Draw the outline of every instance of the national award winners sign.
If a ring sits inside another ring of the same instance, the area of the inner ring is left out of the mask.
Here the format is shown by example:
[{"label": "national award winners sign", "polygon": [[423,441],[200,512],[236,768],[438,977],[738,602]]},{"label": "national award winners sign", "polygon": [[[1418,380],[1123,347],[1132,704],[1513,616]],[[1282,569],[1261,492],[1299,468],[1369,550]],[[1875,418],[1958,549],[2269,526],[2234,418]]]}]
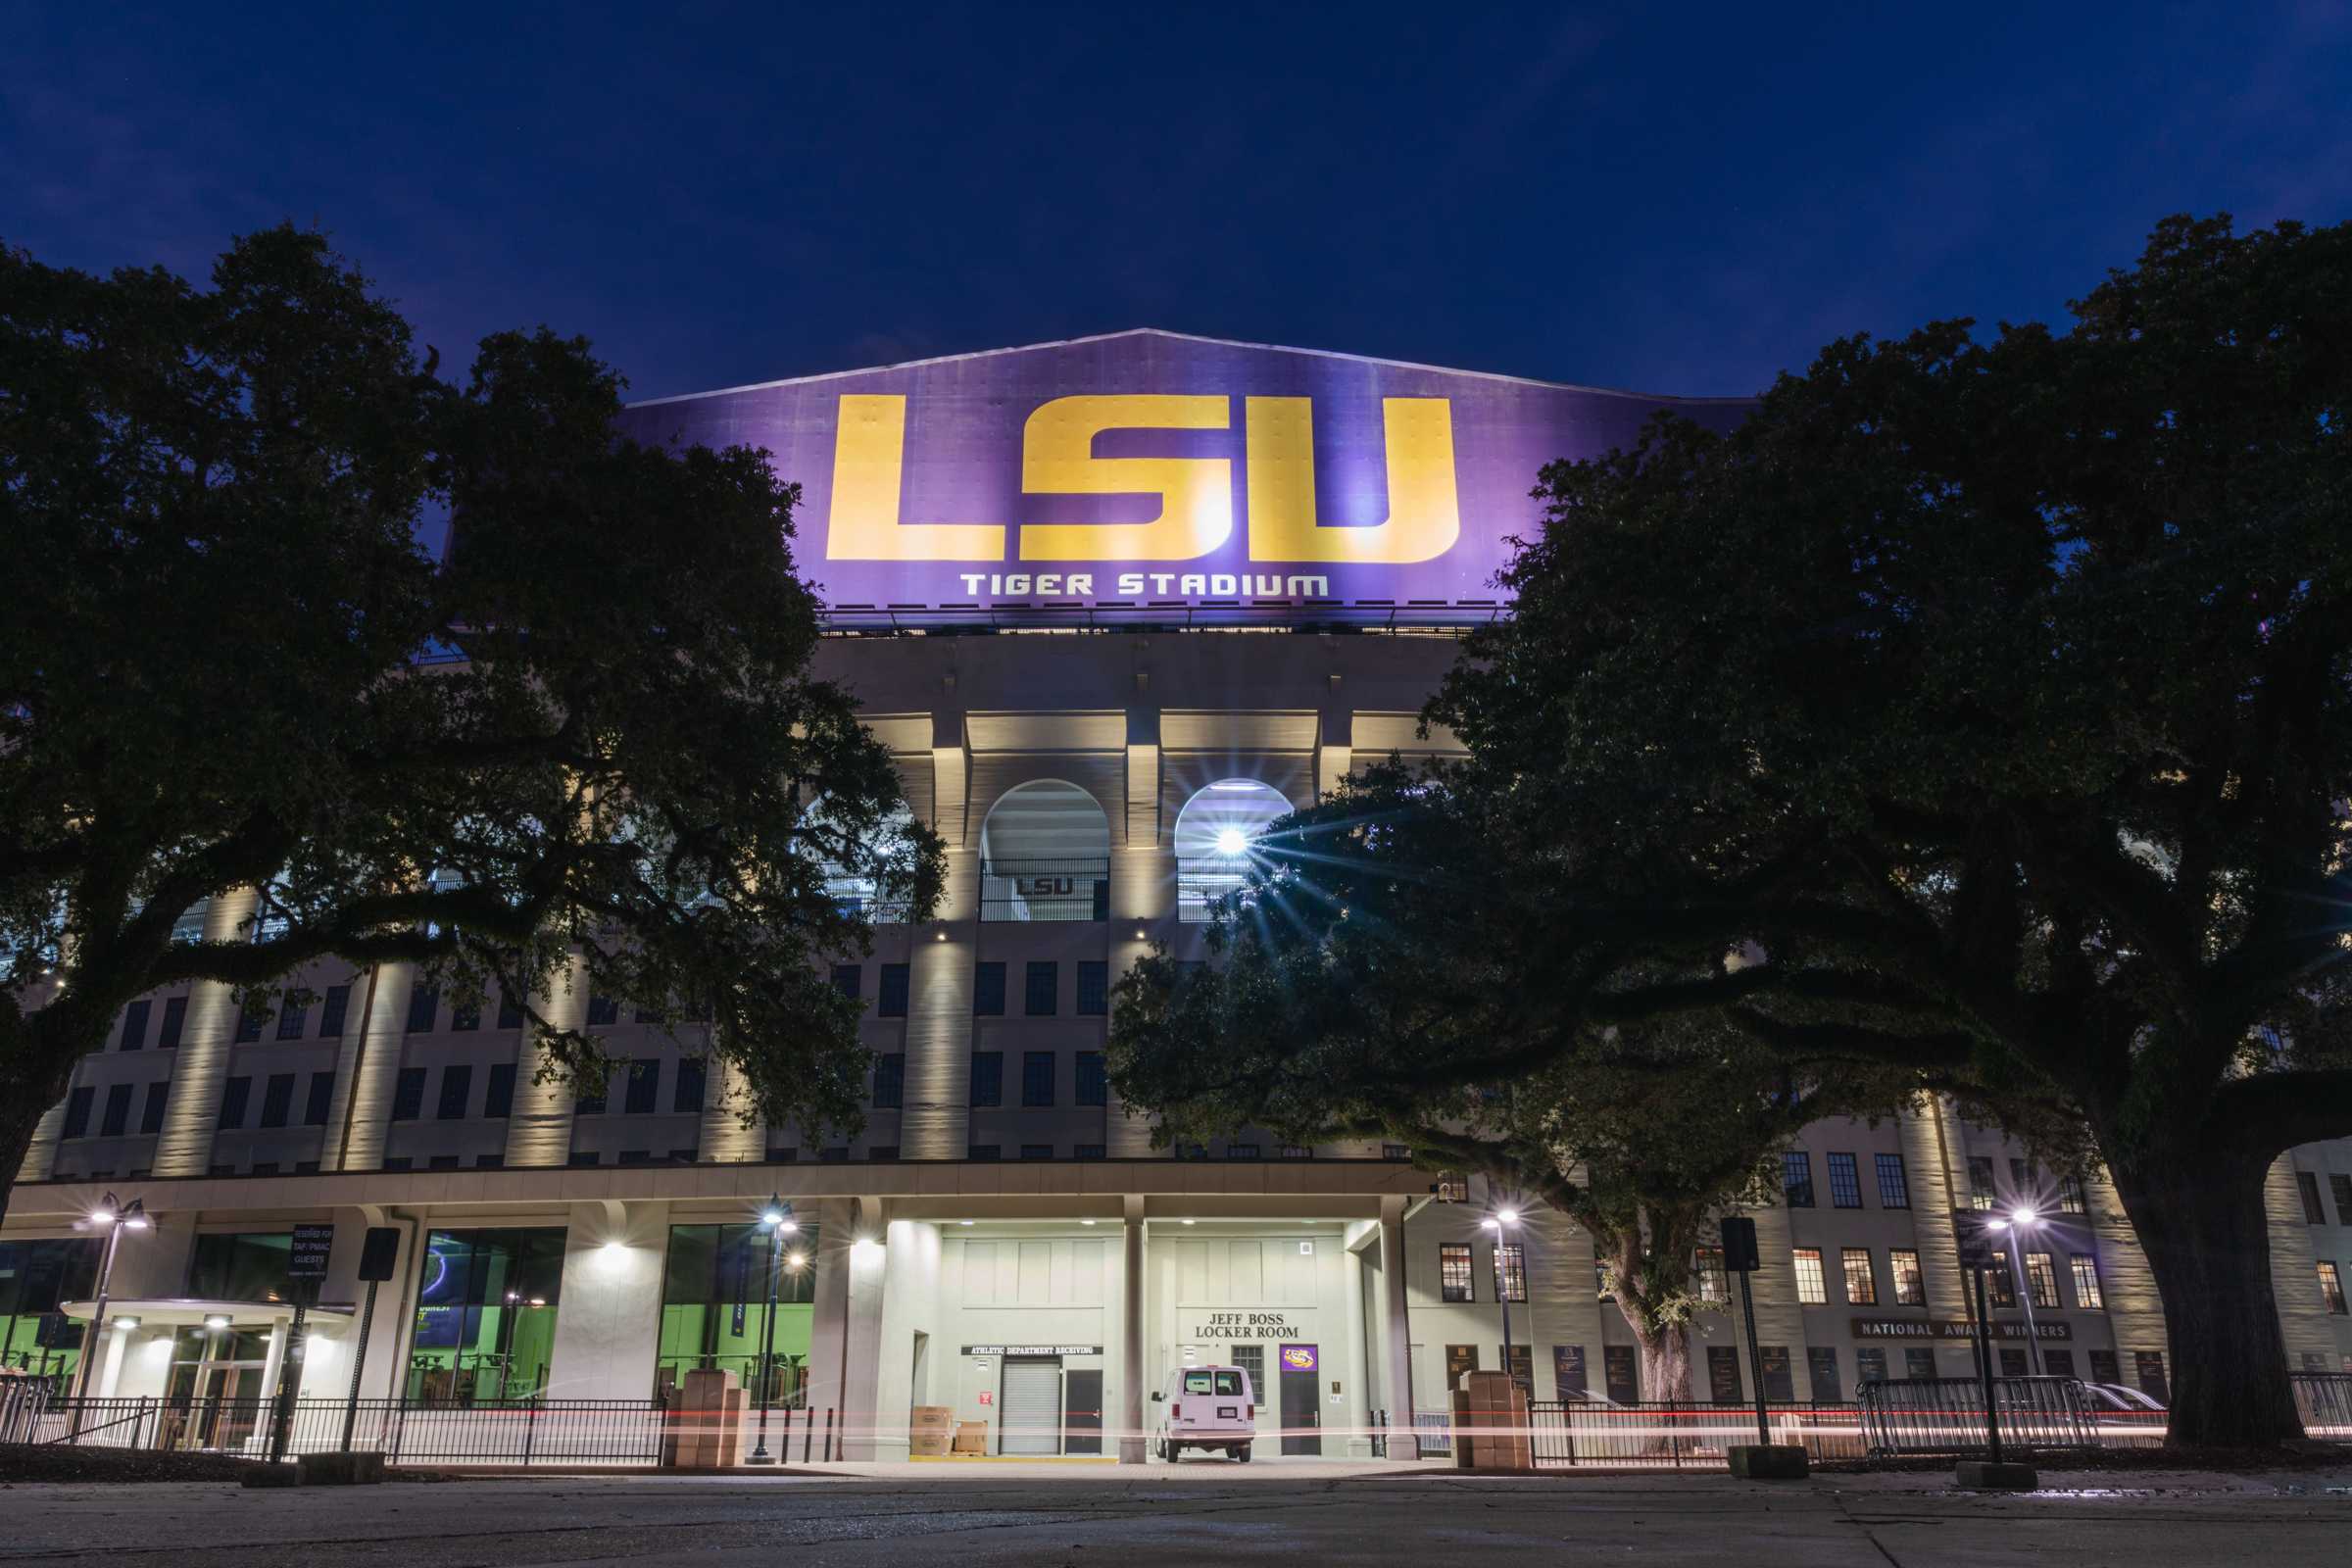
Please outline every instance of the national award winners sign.
[{"label": "national award winners sign", "polygon": [[1745,400],[1686,400],[1633,395],[1146,330],[636,404],[623,414],[623,430],[640,441],[763,448],[780,477],[803,485],[795,563],[835,612],[974,614],[1046,610],[1243,614],[1272,609],[1493,612],[1511,537],[1535,532],[1541,512],[1529,493],[1544,464],[1631,445],[1651,416],[1668,408],[1722,429],[1745,414]]}]

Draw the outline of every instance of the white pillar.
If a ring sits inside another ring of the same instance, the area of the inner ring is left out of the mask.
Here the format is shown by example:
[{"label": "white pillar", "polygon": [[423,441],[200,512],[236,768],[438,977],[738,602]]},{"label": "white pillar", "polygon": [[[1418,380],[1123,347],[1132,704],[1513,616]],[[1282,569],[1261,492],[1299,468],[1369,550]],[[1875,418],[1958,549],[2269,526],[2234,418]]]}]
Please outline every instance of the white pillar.
[{"label": "white pillar", "polygon": [[[1352,1370],[1343,1379],[1344,1404],[1340,1407],[1346,1419],[1348,1453],[1350,1458],[1370,1457],[1369,1430],[1373,1358],[1366,1312],[1367,1269],[1362,1251],[1344,1243],[1341,1250],[1342,1309],[1345,1341],[1348,1353],[1342,1364],[1352,1363]],[[1361,1237],[1369,1245],[1369,1236]]]},{"label": "white pillar", "polygon": [[1388,1414],[1387,1456],[1393,1459],[1416,1459],[1419,1455],[1414,1432],[1403,1214],[1404,1198],[1385,1195],[1381,1200],[1381,1288],[1380,1338],[1385,1360],[1383,1393]]},{"label": "white pillar", "polygon": [[1128,1195],[1124,1199],[1120,1362],[1123,1382],[1120,1406],[1119,1463],[1143,1465],[1147,1457],[1145,1411],[1146,1386],[1144,1351],[1144,1202],[1141,1195]]},{"label": "white pillar", "polygon": [[275,1404],[284,1368],[289,1338],[289,1319],[279,1318],[272,1321],[262,1383],[261,1415],[247,1441],[249,1450],[262,1451],[267,1449],[275,1421]]},{"label": "white pillar", "polygon": [[106,1343],[102,1348],[102,1359],[96,1396],[102,1398],[116,1396],[120,1383],[123,1361],[127,1353],[132,1332],[120,1328],[120,1319],[111,1320],[106,1333]]}]

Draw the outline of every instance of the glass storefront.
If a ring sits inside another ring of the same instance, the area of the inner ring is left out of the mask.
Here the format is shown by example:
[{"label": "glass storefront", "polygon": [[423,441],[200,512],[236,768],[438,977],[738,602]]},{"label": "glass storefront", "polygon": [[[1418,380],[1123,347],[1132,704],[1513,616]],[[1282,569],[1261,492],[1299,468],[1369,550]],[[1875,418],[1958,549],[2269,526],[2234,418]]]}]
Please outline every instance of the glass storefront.
[{"label": "glass storefront", "polygon": [[249,1302],[290,1301],[288,1273],[291,1260],[292,1233],[288,1232],[213,1234],[196,1237],[188,1277],[188,1296],[207,1300]]},{"label": "glass storefront", "polygon": [[[686,1372],[704,1367],[734,1372],[751,1401],[780,1407],[804,1407],[813,1310],[813,1278],[817,1233],[811,1225],[782,1236],[779,1245],[757,1223],[673,1225],[666,1258],[656,1377],[656,1396],[666,1397],[680,1385]],[[776,1308],[768,1347],[771,1370],[762,1382],[760,1331],[765,1318],[770,1265],[774,1268]]]},{"label": "glass storefront", "polygon": [[[172,1359],[156,1439],[157,1446],[238,1452],[249,1447],[266,1416],[269,1394],[265,1382],[272,1331],[266,1328],[227,1329],[208,1326],[177,1329],[172,1341]],[[284,1375],[298,1378],[298,1368],[289,1366]]]},{"label": "glass storefront", "polygon": [[70,1378],[79,1363],[79,1347],[87,1325],[57,1315],[59,1301],[92,1298],[102,1245],[98,1240],[61,1239],[0,1243],[0,1366],[58,1379]]},{"label": "glass storefront", "polygon": [[434,1403],[473,1405],[518,1402],[543,1396],[547,1391],[565,1247],[564,1228],[433,1230],[428,1237],[405,1389],[408,1398]]}]

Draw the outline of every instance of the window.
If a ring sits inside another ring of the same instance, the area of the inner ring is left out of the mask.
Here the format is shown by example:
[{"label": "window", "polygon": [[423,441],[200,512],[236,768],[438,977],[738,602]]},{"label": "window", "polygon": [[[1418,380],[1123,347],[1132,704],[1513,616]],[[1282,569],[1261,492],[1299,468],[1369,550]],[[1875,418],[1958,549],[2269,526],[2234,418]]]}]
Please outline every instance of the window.
[{"label": "window", "polygon": [[1992,1263],[1986,1285],[1992,1307],[2015,1309],[2018,1305],[2016,1279],[2009,1258],[2005,1251],[1995,1251],[1992,1255]]},{"label": "window", "polygon": [[[2071,1271],[2077,1307],[2087,1310],[2103,1308],[2103,1296],[2095,1256],[2088,1253],[2074,1253],[2071,1257]],[[2115,1381],[2111,1378],[2103,1381]]]},{"label": "window", "polygon": [[175,1049],[181,1041],[188,999],[184,996],[166,999],[157,1044],[159,1049]]},{"label": "window", "polygon": [[1248,1374],[1251,1388],[1259,1392],[1259,1402],[1265,1402],[1264,1347],[1258,1344],[1239,1345],[1230,1346],[1229,1358],[1233,1364]]},{"label": "window", "polygon": [[678,1061],[673,1096],[673,1111],[680,1113],[700,1113],[705,1107],[707,1061],[698,1057],[683,1057]]},{"label": "window", "polygon": [[1718,1406],[1733,1406],[1744,1403],[1740,1351],[1731,1346],[1708,1346],[1707,1350],[1708,1376],[1711,1402]]},{"label": "window", "polygon": [[442,1071],[436,1114],[437,1119],[450,1120],[466,1118],[470,1095],[470,1066],[466,1064],[452,1064],[444,1067]]},{"label": "window", "polygon": [[1412,1158],[1410,1147],[1404,1144],[1383,1143],[1381,1158],[1390,1161],[1408,1161]]},{"label": "window", "polygon": [[2352,1225],[2352,1177],[2342,1173],[2329,1173],[2329,1183],[2339,1225]]},{"label": "window", "polygon": [[2038,1184],[2031,1163],[2023,1157],[2010,1156],[2008,1162],[2011,1178],[2011,1190],[2013,1195],[2022,1198],[2030,1196],[2037,1190]]},{"label": "window", "polygon": [[2081,1215],[2088,1213],[2087,1197],[2083,1181],[2078,1176],[2064,1176],[2059,1179],[2059,1208],[2062,1213]]},{"label": "window", "polygon": [[1107,962],[1102,960],[1080,960],[1077,965],[1076,1013],[1082,1016],[1106,1016],[1108,1008]]},{"label": "window", "polygon": [[258,1043],[261,1038],[262,1026],[265,1014],[251,1007],[239,1006],[238,1018],[233,1038],[236,1044]]},{"label": "window", "polygon": [[417,987],[413,990],[410,1001],[406,1028],[408,1033],[429,1033],[433,1029],[438,1007],[438,993],[431,988]]},{"label": "window", "polygon": [[391,1115],[393,1121],[415,1120],[420,1116],[427,1069],[421,1067],[402,1068],[397,1077]]},{"label": "window", "polygon": [[1905,1165],[1901,1153],[1881,1152],[1874,1155],[1882,1207],[1889,1209],[1907,1209],[1910,1204]]},{"label": "window", "polygon": [[2315,1225],[2326,1224],[2326,1216],[2322,1202],[2320,1188],[2316,1174],[2310,1171],[2298,1170],[2295,1174],[2306,1222]]},{"label": "window", "polygon": [[798,1148],[771,1147],[766,1150],[765,1159],[769,1163],[796,1163],[799,1155]]},{"label": "window", "polygon": [[992,1162],[1001,1159],[1001,1146],[993,1144],[987,1145],[971,1145],[967,1147],[967,1161]]},{"label": "window", "polygon": [[1721,1303],[1729,1300],[1728,1279],[1721,1248],[1702,1248],[1695,1250],[1694,1265],[1698,1280],[1701,1300]]},{"label": "window", "polygon": [[981,826],[979,917],[982,922],[1082,922],[1107,919],[1109,824],[1102,806],[1086,790],[1063,780],[1036,780],[1017,786],[1002,795]]},{"label": "window", "polygon": [[1841,1402],[1843,1396],[1839,1386],[1838,1354],[1835,1348],[1809,1347],[1807,1352],[1809,1380],[1813,1401],[1823,1404]]},{"label": "window", "polygon": [[[698,1152],[697,1149],[674,1149],[669,1152],[669,1159],[672,1164],[691,1165],[697,1161]],[[877,1150],[877,1158],[881,1152]]]},{"label": "window", "polygon": [[1003,1016],[1004,1012],[1005,985],[1005,966],[1001,960],[976,963],[973,996],[973,1011],[975,1016]]},{"label": "window", "polygon": [[217,1127],[221,1130],[236,1130],[244,1126],[249,1105],[252,1082],[251,1076],[239,1075],[225,1079]]},{"label": "window", "polygon": [[511,1117],[516,1069],[514,1062],[502,1062],[491,1064],[487,1076],[483,1117],[488,1118],[504,1118]]},{"label": "window", "polygon": [[617,999],[591,994],[587,1007],[586,1022],[589,1027],[614,1026],[619,1022],[619,1006]]},{"label": "window", "polygon": [[1845,1248],[1840,1250],[1846,1301],[1858,1305],[1875,1305],[1878,1300],[1870,1251],[1865,1248]]},{"label": "window", "polygon": [[2336,1262],[2329,1260],[2319,1260],[2316,1265],[2323,1298],[2329,1313],[2335,1315],[2347,1315],[2347,1305]]},{"label": "window", "polygon": [[1926,1348],[1909,1348],[1904,1350],[1906,1378],[1917,1380],[1931,1380],[1938,1376],[1934,1350]]},{"label": "window", "polygon": [[658,1110],[661,1061],[657,1058],[635,1058],[627,1064],[624,1088],[624,1114],[649,1114]]},{"label": "window", "polygon": [[1022,1091],[1022,1105],[1029,1107],[1052,1106],[1054,1102],[1054,1054],[1050,1052],[1028,1052],[1023,1054]]},{"label": "window", "polygon": [[[570,1168],[590,1168],[598,1166],[601,1162],[601,1153],[597,1152],[574,1151],[569,1152],[566,1163]],[[402,1167],[406,1168],[405,1160]],[[386,1161],[389,1169],[390,1162]]]},{"label": "window", "polygon": [[305,1037],[307,1018],[307,1004],[300,1004],[289,1000],[281,1004],[274,1037],[280,1041],[299,1041]]},{"label": "window", "polygon": [[1441,1291],[1441,1300],[1450,1302],[1466,1302],[1474,1299],[1473,1277],[1473,1249],[1466,1244],[1442,1244],[1439,1248]]},{"label": "window", "polygon": [[2090,1381],[2094,1383],[2116,1384],[2121,1382],[2120,1359],[2116,1351],[2103,1349],[2089,1349],[2087,1353],[2091,1371]]},{"label": "window", "polygon": [[1831,1152],[1827,1157],[1833,1205],[1838,1208],[1859,1209],[1862,1205],[1856,1155],[1849,1152]]},{"label": "window", "polygon": [[[435,1154],[428,1157],[428,1170],[455,1170],[461,1167],[461,1156],[454,1153],[447,1154]],[[257,1163],[256,1174],[260,1174],[261,1168]]]},{"label": "window", "polygon": [[1106,1158],[1106,1146],[1099,1144],[1080,1144],[1073,1146],[1072,1158],[1080,1160],[1100,1160]]},{"label": "window", "polygon": [[2047,1375],[2059,1377],[2072,1378],[2076,1375],[2073,1352],[2068,1349],[2044,1347],[2040,1352]]},{"label": "window", "polygon": [[1805,1304],[1826,1304],[1826,1283],[1821,1250],[1816,1248],[1800,1248],[1792,1250],[1798,1300]]},{"label": "window", "polygon": [[497,1025],[500,1030],[519,1029],[524,1024],[525,1016],[520,999],[510,994],[502,994]]},{"label": "window", "polygon": [[984,1052],[972,1054],[968,1102],[973,1107],[992,1107],[1002,1104],[1002,1083],[1003,1054],[999,1052]]},{"label": "window", "polygon": [[906,1058],[904,1054],[889,1054],[876,1056],[873,1080],[872,1102],[877,1109],[903,1109],[904,1079]]},{"label": "window", "polygon": [[152,1004],[147,999],[131,1003],[124,1010],[120,1049],[125,1052],[134,1052],[143,1049]]},{"label": "window", "polygon": [[1107,1102],[1106,1067],[1104,1054],[1100,1052],[1079,1052],[1075,1059],[1075,1103],[1081,1106],[1104,1106]]},{"label": "window", "polygon": [[321,1014],[319,1038],[324,1039],[340,1038],[344,1031],[351,988],[348,984],[328,988],[325,994]]},{"label": "window", "polygon": [[837,963],[831,966],[831,984],[845,998],[854,1002],[860,999],[862,987],[861,965],[853,963]]},{"label": "window", "polygon": [[1497,1243],[1494,1249],[1494,1263],[1497,1299],[1511,1302],[1524,1302],[1528,1299],[1524,1246],[1518,1243]]},{"label": "window", "polygon": [[149,1085],[142,1106],[140,1128],[141,1134],[161,1134],[169,1094],[169,1081],[159,1081]]},{"label": "window", "polygon": [[908,1015],[909,980],[910,969],[907,963],[886,963],[881,966],[877,1002],[877,1015],[886,1018],[903,1018]]},{"label": "window", "polygon": [[473,1032],[479,1029],[481,1018],[481,1010],[479,1001],[466,1004],[453,1004],[449,1028],[451,1032]]},{"label": "window", "polygon": [[[186,1279],[187,1295],[198,1299],[264,1301],[283,1292],[291,1255],[291,1230],[282,1232],[213,1233],[194,1237]],[[259,1334],[254,1337],[265,1342],[269,1335]]]},{"label": "window", "polygon": [[335,1078],[333,1072],[314,1072],[310,1077],[303,1121],[304,1126],[325,1126],[328,1120]]},{"label": "window", "polygon": [[1997,1202],[1993,1160],[1987,1156],[1969,1156],[1967,1162],[1970,1185],[1970,1203],[1973,1208],[1982,1210],[1993,1208]]},{"label": "window", "polygon": [[1051,1160],[1054,1156],[1054,1146],[1049,1144],[1025,1144],[1020,1147],[1020,1159],[1025,1160]]},{"label": "window", "polygon": [[1292,1145],[1282,1145],[1279,1151],[1279,1157],[1286,1159],[1311,1159],[1315,1153],[1311,1146]]},{"label": "window", "polygon": [[1856,1348],[1857,1376],[1863,1381],[1886,1381],[1888,1376],[1886,1356],[1885,1349],[1872,1348]]},{"label": "window", "polygon": [[105,1106],[101,1116],[100,1137],[114,1137],[122,1135],[126,1130],[133,1086],[125,1083],[109,1087]]},{"label": "window", "polygon": [[1915,1250],[1896,1249],[1889,1251],[1890,1273],[1893,1285],[1894,1304],[1923,1306],[1927,1303],[1919,1252]]},{"label": "window", "polygon": [[445,1404],[514,1404],[546,1395],[560,1307],[566,1231],[559,1228],[435,1230],[428,1233],[403,1394],[413,1401]]},{"label": "window", "polygon": [[1787,1203],[1791,1207],[1815,1207],[1815,1195],[1809,1152],[1802,1151],[1788,1151],[1784,1153],[1784,1187]]},{"label": "window", "polygon": [[2054,1269],[2054,1255],[2044,1252],[2031,1252],[2025,1255],[2028,1286],[2032,1304],[2036,1308],[2054,1310],[2061,1306]]},{"label": "window", "polygon": [[270,1074],[265,1085],[264,1099],[259,1126],[266,1129],[286,1127],[291,1115],[293,1095],[297,1074],[290,1072]]},{"label": "window", "polygon": [[2139,1387],[2158,1401],[2169,1404],[2170,1393],[2165,1364],[2165,1353],[2159,1350],[2139,1350],[2133,1352],[2135,1371]]},{"label": "window", "polygon": [[574,1115],[597,1115],[607,1111],[610,1084],[609,1076],[575,1082],[574,1088]]},{"label": "window", "polygon": [[1025,972],[1025,993],[1024,1011],[1027,1016],[1051,1016],[1056,1013],[1058,985],[1057,962],[1048,961],[1028,961]]},{"label": "window", "polygon": [[1230,1160],[1256,1160],[1262,1157],[1261,1146],[1254,1143],[1228,1143],[1225,1152],[1225,1157]]}]

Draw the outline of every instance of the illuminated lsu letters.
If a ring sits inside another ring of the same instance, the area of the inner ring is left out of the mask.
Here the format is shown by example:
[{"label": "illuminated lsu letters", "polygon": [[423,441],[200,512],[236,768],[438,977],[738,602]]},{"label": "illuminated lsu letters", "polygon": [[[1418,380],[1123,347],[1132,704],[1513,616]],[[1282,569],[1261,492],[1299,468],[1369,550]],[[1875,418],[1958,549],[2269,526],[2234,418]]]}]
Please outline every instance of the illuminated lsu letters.
[{"label": "illuminated lsu letters", "polygon": [[[1022,435],[1021,490],[1032,495],[1154,495],[1161,501],[1157,514],[1143,523],[1025,523],[1020,534],[1020,559],[1047,562],[1171,562],[1195,560],[1214,552],[1234,534],[1230,458],[1222,457],[1095,457],[1094,437],[1110,429],[1230,430],[1231,398],[1200,395],[1076,395],[1050,399],[1028,416]],[[1389,516],[1370,525],[1326,526],[1318,519],[1311,399],[1250,396],[1244,399],[1250,562],[1407,564],[1445,556],[1461,534],[1451,416],[1446,398],[1382,398]],[[906,562],[1003,562],[1007,558],[1004,522],[901,520],[906,413],[904,394],[852,394],[839,396],[827,555],[832,560]],[[1128,572],[1117,579],[1122,596],[1174,582],[1182,593],[1310,595],[1328,591],[1322,578],[1249,574],[1186,575]],[[1029,592],[1030,574],[963,574],[966,592]],[[1037,573],[1038,594],[1092,595],[1092,575],[1082,573]]]}]

